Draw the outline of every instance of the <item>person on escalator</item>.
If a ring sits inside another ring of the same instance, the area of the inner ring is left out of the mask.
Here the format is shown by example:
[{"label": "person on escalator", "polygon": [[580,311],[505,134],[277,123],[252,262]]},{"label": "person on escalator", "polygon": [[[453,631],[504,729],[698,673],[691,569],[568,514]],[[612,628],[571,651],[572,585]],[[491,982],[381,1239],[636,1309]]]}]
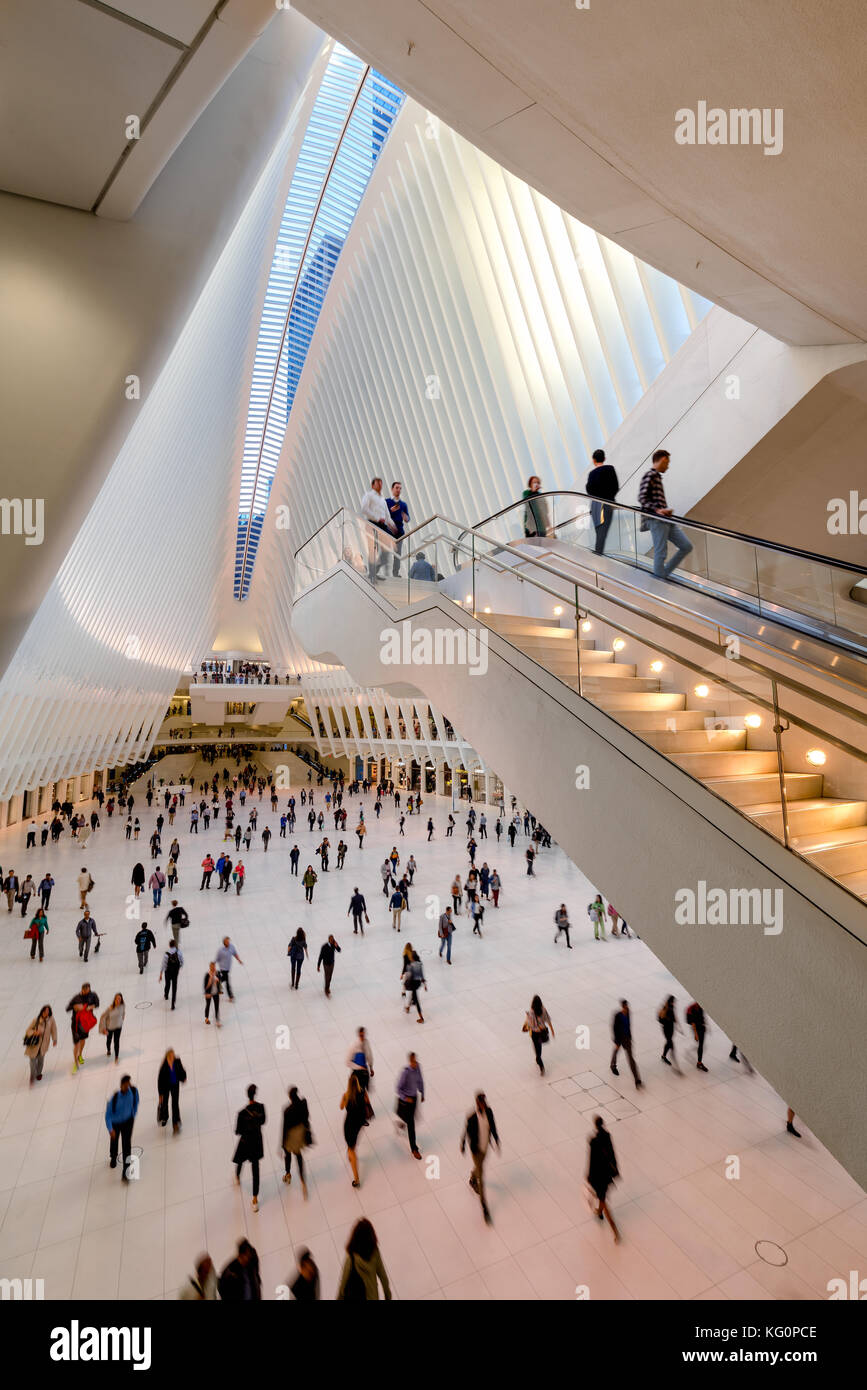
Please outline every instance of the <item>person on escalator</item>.
[{"label": "person on escalator", "polygon": [[[638,505],[643,513],[640,529],[644,531],[650,530],[653,543],[653,575],[658,578],[670,579],[673,572],[693,549],[692,544],[682,529],[672,521],[673,511],[667,504],[662,475],[669,468],[670,456],[668,450],[658,449],[652,455],[652,467],[642,478],[639,489]],[[669,541],[676,546],[675,553],[671,560],[666,560]]]},{"label": "person on escalator", "polygon": [[526,537],[545,537],[548,533],[549,527],[547,502],[541,495],[541,479],[533,474],[528,480],[527,487],[521,496],[526,503],[524,519],[524,532]]},{"label": "person on escalator", "polygon": [[[395,528],[390,516],[386,501],[382,495],[382,478],[374,477],[371,481],[370,489],[361,497],[360,514],[375,527],[392,537],[395,535]],[[369,559],[368,566],[371,583],[380,577],[379,572],[387,563],[388,551],[393,547],[384,545],[372,534],[369,538]]]},{"label": "person on escalator", "polygon": [[605,542],[614,514],[614,507],[604,505],[605,502],[613,502],[619,489],[619,483],[615,469],[607,463],[604,450],[596,449],[592,456],[594,466],[589,472],[585,488],[587,495],[594,499],[591,503],[591,517],[596,533],[594,553],[601,556],[604,552]]}]

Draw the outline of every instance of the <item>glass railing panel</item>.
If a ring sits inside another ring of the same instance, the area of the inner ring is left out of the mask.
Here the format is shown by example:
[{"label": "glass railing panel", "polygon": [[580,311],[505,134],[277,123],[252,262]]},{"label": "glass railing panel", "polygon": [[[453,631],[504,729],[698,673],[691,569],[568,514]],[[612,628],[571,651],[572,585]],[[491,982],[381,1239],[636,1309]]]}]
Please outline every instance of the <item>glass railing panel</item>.
[{"label": "glass railing panel", "polygon": [[834,625],[836,621],[834,574],[832,566],[821,564],[814,560],[783,552],[757,550],[756,562],[758,574],[760,607],[763,614],[771,618],[778,609],[815,618],[821,623]]},{"label": "glass railing panel", "polygon": [[295,559],[295,593],[296,597],[331,571],[341,558],[343,523],[342,511],[328,521],[297,553]]}]

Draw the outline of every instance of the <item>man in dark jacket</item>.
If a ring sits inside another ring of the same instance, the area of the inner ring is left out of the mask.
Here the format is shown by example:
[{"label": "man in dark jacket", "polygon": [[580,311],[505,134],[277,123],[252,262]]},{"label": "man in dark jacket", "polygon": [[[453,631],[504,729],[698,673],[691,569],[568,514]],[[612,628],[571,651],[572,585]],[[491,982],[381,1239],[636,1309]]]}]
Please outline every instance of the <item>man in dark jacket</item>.
[{"label": "man in dark jacket", "polygon": [[335,953],[340,953],[341,949],[332,934],[321,947],[317,965],[317,974],[324,965],[325,991],[326,997],[330,997],[330,989],[335,961]]},{"label": "man in dark jacket", "polygon": [[238,1245],[238,1256],[225,1267],[220,1277],[219,1284],[220,1298],[224,1301],[261,1301],[262,1296],[258,1254],[248,1240],[241,1240]]},{"label": "man in dark jacket", "polygon": [[141,926],[136,932],[134,939],[140,975],[148,963],[149,950],[156,947],[156,941],[152,931],[147,926],[146,922],[142,922]]},{"label": "man in dark jacket", "polygon": [[352,914],[354,934],[360,933],[364,935],[362,921],[369,921],[366,908],[366,902],[362,893],[355,887],[349,903],[348,915]]},{"label": "man in dark jacket", "polygon": [[99,1005],[99,996],[91,990],[89,982],[83,982],[81,992],[72,998],[67,1006],[65,1011],[72,1014],[71,1024],[73,1049],[73,1063],[72,1074],[74,1075],[83,1063],[83,1053],[88,1034],[88,1030],[82,1027],[79,1018],[80,1012],[84,1009],[90,1010],[91,1015]]},{"label": "man in dark jacket", "polygon": [[460,1146],[462,1154],[468,1142],[473,1161],[473,1171],[468,1183],[479,1196],[486,1224],[491,1224],[491,1217],[486,1201],[483,1174],[484,1164],[491,1140],[500,1150],[500,1142],[493,1113],[487,1105],[484,1092],[476,1095],[476,1109],[468,1116]]},{"label": "man in dark jacket", "polygon": [[594,466],[588,475],[586,486],[586,493],[595,500],[591,504],[591,516],[596,532],[595,553],[599,555],[603,554],[607,533],[614,515],[614,507],[604,505],[604,501],[613,502],[619,489],[619,483],[615,469],[607,463],[604,450],[598,448],[592,456]]},{"label": "man in dark jacket", "polygon": [[626,1053],[637,1089],[641,1088],[642,1084],[633,1055],[633,1045],[631,1031],[631,1017],[627,1000],[621,1000],[620,1010],[614,1014],[612,1028],[614,1047],[610,1067],[613,1074],[618,1075],[617,1060],[619,1050],[621,1046]]}]

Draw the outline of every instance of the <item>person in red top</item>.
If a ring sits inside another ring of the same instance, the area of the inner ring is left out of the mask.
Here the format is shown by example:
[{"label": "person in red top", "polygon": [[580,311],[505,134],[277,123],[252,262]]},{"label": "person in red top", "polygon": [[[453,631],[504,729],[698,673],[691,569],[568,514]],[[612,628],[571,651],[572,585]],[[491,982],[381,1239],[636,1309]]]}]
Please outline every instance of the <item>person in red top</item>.
[{"label": "person in red top", "polygon": [[207,853],[202,862],[201,866],[203,870],[202,881],[200,887],[200,891],[210,888],[210,879],[215,867],[214,859]]}]

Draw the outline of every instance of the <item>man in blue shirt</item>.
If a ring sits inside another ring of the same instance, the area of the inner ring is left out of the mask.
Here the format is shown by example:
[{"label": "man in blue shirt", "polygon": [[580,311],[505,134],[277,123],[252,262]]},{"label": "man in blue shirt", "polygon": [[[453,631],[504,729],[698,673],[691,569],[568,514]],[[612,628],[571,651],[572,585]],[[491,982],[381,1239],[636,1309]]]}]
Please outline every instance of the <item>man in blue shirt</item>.
[{"label": "man in blue shirt", "polygon": [[414,1158],[421,1159],[422,1155],[417,1145],[415,1126],[415,1113],[417,1104],[424,1101],[424,1085],[421,1070],[415,1053],[411,1052],[408,1057],[408,1064],[401,1073],[397,1083],[398,1112],[399,1120],[406,1125],[411,1152]]},{"label": "man in blue shirt", "polygon": [[123,1166],[121,1175],[123,1181],[129,1181],[127,1169],[131,1154],[133,1126],[139,1103],[138,1089],[131,1085],[130,1075],[124,1075],[120,1082],[120,1088],[108,1101],[105,1114],[105,1123],[110,1135],[110,1167],[115,1168],[117,1163],[119,1139],[122,1145]]},{"label": "man in blue shirt", "polygon": [[406,526],[410,520],[410,516],[407,504],[401,498],[402,486],[400,482],[393,482],[391,495],[387,500],[387,507],[397,540],[395,544],[393,556],[393,577],[399,576],[401,546]]}]

